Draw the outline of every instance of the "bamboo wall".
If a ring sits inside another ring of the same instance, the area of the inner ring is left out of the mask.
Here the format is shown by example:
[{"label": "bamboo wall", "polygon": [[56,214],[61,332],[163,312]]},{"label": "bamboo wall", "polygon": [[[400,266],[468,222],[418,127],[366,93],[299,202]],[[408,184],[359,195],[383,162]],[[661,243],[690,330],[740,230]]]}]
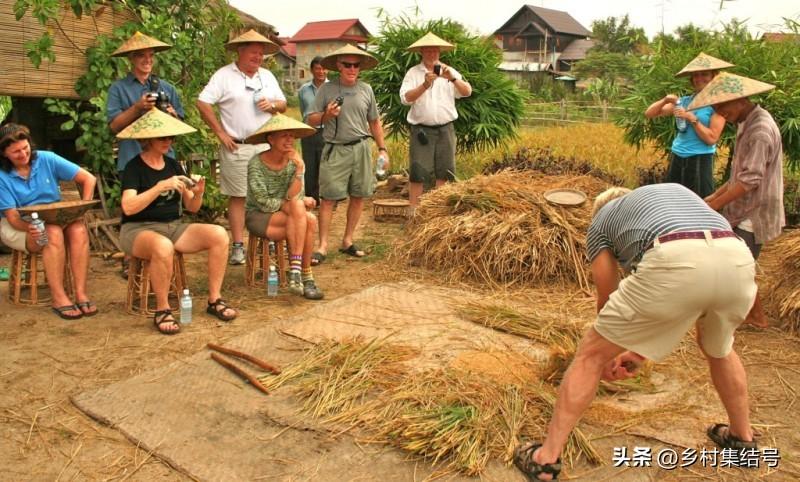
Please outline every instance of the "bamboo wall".
[{"label": "bamboo wall", "polygon": [[98,35],[111,33],[114,28],[129,20],[135,20],[132,14],[125,10],[115,12],[110,6],[100,6],[92,17],[85,15],[78,20],[69,8],[63,9],[58,22],[52,22],[47,26],[56,41],[53,49],[56,59],[55,63],[43,60],[38,70],[32,65],[25,52],[24,45],[26,41],[38,39],[45,28],[27,13],[20,21],[16,20],[13,9],[14,0],[0,0],[0,46],[0,95],[24,97],[50,97],[72,99],[80,98],[74,89],[75,83],[86,69],[85,50],[93,45]]}]

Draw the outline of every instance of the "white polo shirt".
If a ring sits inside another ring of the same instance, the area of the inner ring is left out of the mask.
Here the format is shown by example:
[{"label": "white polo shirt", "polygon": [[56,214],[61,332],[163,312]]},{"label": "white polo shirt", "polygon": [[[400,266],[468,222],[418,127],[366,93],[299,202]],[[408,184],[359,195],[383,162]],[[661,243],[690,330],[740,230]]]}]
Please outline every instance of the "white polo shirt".
[{"label": "white polo shirt", "polygon": [[259,89],[269,101],[286,100],[274,75],[268,69],[260,68],[254,77],[247,77],[237,66],[235,62],[218,69],[199,95],[199,100],[212,105],[218,105],[222,124],[226,132],[235,139],[244,139],[254,132],[270,119],[272,115],[258,109],[253,97]]},{"label": "white polo shirt", "polygon": [[[426,71],[425,64],[421,63],[409,69],[405,76],[400,91],[400,96],[402,104],[411,106],[406,120],[413,125],[442,125],[453,121],[459,117],[455,105],[455,99],[463,97],[455,87],[454,83],[442,77],[435,79],[431,87],[424,92],[414,103],[406,101],[406,93],[424,83]],[[461,74],[451,67],[449,67],[455,79],[462,79]]]}]

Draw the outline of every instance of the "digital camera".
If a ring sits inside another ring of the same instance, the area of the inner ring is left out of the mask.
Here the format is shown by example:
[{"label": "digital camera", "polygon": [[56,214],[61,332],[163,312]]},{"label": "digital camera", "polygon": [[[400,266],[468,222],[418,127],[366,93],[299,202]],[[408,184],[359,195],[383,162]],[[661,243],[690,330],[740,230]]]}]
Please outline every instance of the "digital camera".
[{"label": "digital camera", "polygon": [[442,75],[441,74],[441,64],[438,64],[438,63],[433,66],[433,73],[438,76]]},{"label": "digital camera", "polygon": [[160,89],[160,81],[157,77],[153,75],[150,79],[150,87],[151,91],[147,94],[150,98],[155,100],[156,108],[166,113],[170,104],[170,100],[166,92]]},{"label": "digital camera", "polygon": [[343,105],[344,100],[342,96],[338,96],[335,100],[336,105],[340,107]]}]

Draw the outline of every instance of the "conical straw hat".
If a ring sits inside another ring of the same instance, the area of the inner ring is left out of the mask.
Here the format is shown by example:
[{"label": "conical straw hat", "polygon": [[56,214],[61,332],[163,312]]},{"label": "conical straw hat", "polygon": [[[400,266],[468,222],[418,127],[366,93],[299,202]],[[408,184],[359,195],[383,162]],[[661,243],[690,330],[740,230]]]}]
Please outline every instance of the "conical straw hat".
[{"label": "conical straw hat", "polygon": [[153,108],[127,127],[118,133],[116,137],[120,139],[146,139],[181,135],[196,132],[196,129],[174,117],[156,108]]},{"label": "conical straw hat", "polygon": [[242,44],[253,43],[261,43],[265,45],[265,54],[273,54],[279,51],[280,47],[275,43],[262,35],[253,29],[251,29],[246,32],[229,41],[229,42],[225,44],[225,48],[229,50],[236,50],[236,48]]},{"label": "conical straw hat", "polygon": [[269,133],[281,131],[290,131],[295,138],[301,138],[313,135],[317,131],[313,127],[282,114],[276,114],[260,128],[255,132],[246,138],[246,143],[254,144],[265,143]]},{"label": "conical straw hat", "polygon": [[111,55],[116,57],[120,56],[124,56],[131,52],[146,49],[152,49],[156,52],[166,50],[172,47],[172,46],[137,31],[115,51]]},{"label": "conical straw hat", "polygon": [[378,65],[378,60],[367,52],[355,46],[349,44],[325,56],[320,64],[328,70],[338,71],[338,67],[336,63],[338,56],[343,55],[356,55],[362,57],[360,68],[361,71],[363,71],[371,69]]},{"label": "conical straw hat", "polygon": [[687,109],[691,110],[710,105],[717,104],[758,94],[774,89],[774,85],[769,84],[745,77],[733,74],[727,72],[723,72],[718,75],[710,82],[696,95]]},{"label": "conical straw hat", "polygon": [[684,76],[689,75],[693,72],[714,70],[718,70],[728,68],[736,66],[735,65],[706,54],[701,52],[680,71],[675,76]]},{"label": "conical straw hat", "polygon": [[440,51],[450,51],[454,49],[454,45],[442,39],[433,33],[429,31],[428,33],[408,47],[407,50],[416,52],[420,52],[421,47],[436,47],[440,48]]}]

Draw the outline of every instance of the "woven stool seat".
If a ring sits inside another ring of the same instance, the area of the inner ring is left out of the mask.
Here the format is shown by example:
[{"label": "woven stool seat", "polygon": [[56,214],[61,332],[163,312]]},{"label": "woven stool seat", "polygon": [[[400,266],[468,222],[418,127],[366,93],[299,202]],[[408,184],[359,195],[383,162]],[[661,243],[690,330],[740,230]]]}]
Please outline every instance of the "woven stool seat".
[{"label": "woven stool seat", "polygon": [[284,285],[286,281],[286,253],[288,250],[285,240],[275,242],[275,259],[271,261],[269,250],[269,239],[249,233],[246,257],[245,276],[245,281],[248,287],[258,287],[261,282],[265,287],[270,264],[276,264],[280,284]]},{"label": "woven stool seat", "polygon": [[[151,287],[149,267],[150,261],[131,256],[129,264],[126,308],[128,313],[149,316],[155,314],[155,296]],[[184,259],[181,253],[175,252],[173,259],[173,271],[169,289],[169,299],[170,309],[178,311],[178,300],[181,292],[187,285]]]},{"label": "woven stool seat", "polygon": [[[29,253],[12,249],[12,257],[8,285],[8,300],[15,305],[49,305],[52,300],[47,280],[41,253]],[[65,291],[71,300],[74,296],[74,281],[70,267],[69,251],[65,248],[65,260],[63,282]]]}]

